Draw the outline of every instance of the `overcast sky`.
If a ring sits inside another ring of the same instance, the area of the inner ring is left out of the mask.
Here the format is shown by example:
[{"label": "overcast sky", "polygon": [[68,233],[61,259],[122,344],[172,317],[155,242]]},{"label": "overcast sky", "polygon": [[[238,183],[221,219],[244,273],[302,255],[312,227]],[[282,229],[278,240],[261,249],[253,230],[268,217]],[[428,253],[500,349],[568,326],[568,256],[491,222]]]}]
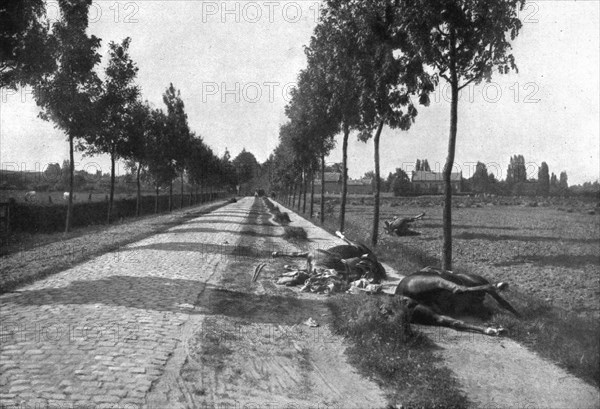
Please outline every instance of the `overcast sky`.
[{"label": "overcast sky", "polygon": [[[317,19],[320,2],[311,0],[294,2],[208,1],[95,1],[90,13],[90,32],[103,39],[101,53],[106,60],[107,43],[132,37],[131,53],[139,68],[138,80],[144,99],[162,107],[161,96],[171,81],[181,91],[191,127],[220,155],[227,147],[234,157],[245,147],[263,162],[277,145],[279,126],[285,122],[284,108],[299,71],[305,64],[303,48],[308,42]],[[476,161],[482,161],[500,178],[504,179],[510,156],[521,153],[529,164],[530,177],[537,177],[537,166],[545,160],[553,173],[567,170],[570,184],[597,180],[600,172],[599,53],[599,1],[530,1],[521,14],[524,27],[512,47],[520,72],[494,76],[492,83],[464,89],[460,102],[456,161],[458,169],[468,178]],[[60,162],[69,156],[65,135],[37,117],[38,110],[28,89],[14,93],[3,89],[0,104],[0,161],[3,169],[43,169],[49,162]],[[417,158],[427,158],[433,169],[442,167],[446,155],[449,120],[448,94],[441,83],[429,108],[420,107],[416,123],[407,133],[384,129],[381,142],[381,162],[384,175],[398,167],[409,171]],[[359,177],[373,168],[372,143],[363,144],[352,134],[349,146],[349,171],[351,177]],[[109,171],[107,157],[85,157],[76,156],[78,169]],[[342,161],[339,146],[329,158],[329,162]],[[50,2],[50,14],[55,13],[57,3]]]}]

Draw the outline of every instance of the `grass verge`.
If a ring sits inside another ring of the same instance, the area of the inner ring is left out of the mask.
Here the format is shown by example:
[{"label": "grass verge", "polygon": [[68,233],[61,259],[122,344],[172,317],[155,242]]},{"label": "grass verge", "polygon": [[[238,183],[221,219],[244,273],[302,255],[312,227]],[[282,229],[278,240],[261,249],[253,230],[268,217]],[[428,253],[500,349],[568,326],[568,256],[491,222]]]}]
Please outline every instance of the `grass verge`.
[{"label": "grass verge", "polygon": [[540,354],[540,355],[557,363],[568,371],[592,384],[600,387],[600,325],[596,320],[579,316],[551,305],[548,303],[517,292],[512,291],[511,302],[516,309],[522,312],[521,320],[508,314],[496,314],[493,319],[508,330],[508,336]]},{"label": "grass verge", "polygon": [[286,225],[290,223],[291,221],[288,214],[285,212],[281,212],[278,206],[274,205],[268,198],[264,197],[262,199],[269,210],[273,215],[274,217],[274,221],[282,225]]},{"label": "grass verge", "polygon": [[353,342],[347,350],[350,363],[366,375],[373,378],[385,390],[390,404],[397,407],[411,408],[416,407],[439,408],[465,408],[469,403],[450,370],[444,367],[441,359],[435,352],[436,346],[427,338],[419,333],[410,329],[408,310],[400,303],[399,298],[385,295],[377,296],[340,294],[330,298],[327,302],[333,314],[333,328],[336,333],[344,336]]},{"label": "grass verge", "polygon": [[301,227],[285,226],[284,229],[284,233],[283,238],[289,240],[307,240],[307,234],[305,230]]}]

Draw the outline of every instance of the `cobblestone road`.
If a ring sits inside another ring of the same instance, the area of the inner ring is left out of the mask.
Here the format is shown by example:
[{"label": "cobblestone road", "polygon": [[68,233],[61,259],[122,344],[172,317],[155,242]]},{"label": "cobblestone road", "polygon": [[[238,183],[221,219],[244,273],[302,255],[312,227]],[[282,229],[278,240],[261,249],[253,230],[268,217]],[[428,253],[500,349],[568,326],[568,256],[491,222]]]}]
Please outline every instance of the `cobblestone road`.
[{"label": "cobblestone road", "polygon": [[245,199],[154,236],[124,247],[0,297],[0,400],[2,408],[82,407],[91,408],[133,408],[148,407],[147,393],[162,374],[177,344],[183,324],[195,313],[194,304],[207,284],[218,281],[222,255],[230,253],[238,238],[238,234],[252,199]]}]

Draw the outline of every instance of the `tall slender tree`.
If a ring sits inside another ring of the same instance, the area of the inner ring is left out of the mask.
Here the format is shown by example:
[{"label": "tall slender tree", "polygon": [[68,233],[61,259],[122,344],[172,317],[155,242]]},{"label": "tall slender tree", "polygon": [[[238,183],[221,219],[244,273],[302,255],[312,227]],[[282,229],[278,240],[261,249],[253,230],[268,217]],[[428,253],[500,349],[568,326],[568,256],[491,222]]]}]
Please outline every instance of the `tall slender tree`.
[{"label": "tall slender tree", "polygon": [[542,163],[538,171],[538,179],[539,193],[543,196],[548,196],[550,188],[550,181],[549,168],[546,162],[542,162]]},{"label": "tall slender tree", "polygon": [[320,65],[325,81],[326,89],[329,94],[329,108],[328,112],[329,120],[340,126],[342,133],[342,183],[339,220],[339,230],[344,232],[345,224],[345,215],[347,196],[348,166],[348,143],[350,132],[358,127],[360,119],[360,87],[356,80],[353,61],[351,56],[356,45],[355,39],[348,36],[348,29],[343,25],[352,20],[352,9],[341,6],[341,1],[327,1],[327,6],[322,8],[320,22],[316,27],[307,52],[309,59],[309,64]]},{"label": "tall slender tree", "polygon": [[409,129],[418,113],[410,96],[418,96],[419,102],[426,106],[429,102],[428,94],[433,90],[432,78],[424,71],[420,56],[416,55],[406,35],[399,29],[402,17],[396,2],[381,0],[369,2],[347,2],[336,0],[328,2],[331,19],[344,29],[344,38],[354,44],[349,53],[354,81],[359,84],[359,139],[365,141],[373,137],[374,147],[374,169],[375,177],[374,212],[371,242],[373,246],[377,245],[379,229],[379,215],[381,183],[379,149],[380,138],[384,125],[405,130]]},{"label": "tall slender tree", "polygon": [[129,114],[125,126],[125,138],[121,147],[121,156],[126,159],[128,168],[136,172],[136,216],[140,216],[141,210],[141,178],[142,174],[147,168],[149,161],[150,142],[151,116],[151,109],[147,102],[138,101],[129,108]]},{"label": "tall slender tree", "polygon": [[477,162],[476,166],[475,171],[471,179],[472,188],[475,192],[482,193],[487,192],[489,187],[489,180],[487,168],[485,164],[481,162]]},{"label": "tall slender tree", "polygon": [[452,269],[452,196],[451,175],[455,156],[458,120],[458,99],[460,90],[472,83],[478,84],[483,80],[490,81],[494,67],[501,73],[505,73],[516,67],[510,43],[518,34],[522,25],[517,14],[524,4],[524,0],[448,0],[442,1],[412,0],[394,4],[399,8],[402,19],[401,28],[424,61],[435,70],[449,85],[451,90],[450,127],[448,142],[448,154],[443,171],[444,186],[443,231],[442,267],[448,270]]},{"label": "tall slender tree", "polygon": [[[169,158],[173,167],[181,179],[181,198],[180,205],[183,205],[184,172],[185,170],[186,157],[189,151],[191,137],[184,106],[180,91],[175,89],[172,82],[163,95],[163,101],[167,108],[168,134],[169,144],[165,153]],[[170,186],[170,210],[172,210],[172,180]]]},{"label": "tall slender tree", "polygon": [[34,95],[37,104],[41,109],[40,118],[54,122],[54,126],[66,132],[69,144],[69,195],[65,228],[65,232],[69,232],[71,225],[73,202],[74,155],[75,142],[93,133],[96,123],[94,119],[94,104],[100,93],[100,82],[93,68],[101,61],[97,50],[100,46],[100,39],[92,35],[88,36],[86,32],[88,25],[88,11],[92,0],[85,0],[76,2],[60,1],[60,18],[52,27],[52,54],[54,69],[35,78]]},{"label": "tall slender tree", "polygon": [[131,38],[127,37],[121,43],[109,42],[109,60],[105,70],[105,80],[102,87],[102,93],[96,104],[96,113],[98,120],[96,131],[87,138],[88,145],[87,149],[91,154],[104,153],[110,155],[111,165],[110,188],[107,215],[107,223],[110,223],[114,204],[114,197],[116,162],[127,151],[128,124],[132,119],[132,112],[140,94],[139,88],[134,82],[138,69],[129,54]]},{"label": "tall slender tree", "polygon": [[155,188],[155,213],[159,212],[159,196],[160,188],[171,183],[176,176],[176,171],[170,158],[167,154],[170,144],[168,119],[165,113],[159,109],[151,109],[150,116],[148,134],[148,148],[146,152],[148,167],[148,171],[153,180]]}]

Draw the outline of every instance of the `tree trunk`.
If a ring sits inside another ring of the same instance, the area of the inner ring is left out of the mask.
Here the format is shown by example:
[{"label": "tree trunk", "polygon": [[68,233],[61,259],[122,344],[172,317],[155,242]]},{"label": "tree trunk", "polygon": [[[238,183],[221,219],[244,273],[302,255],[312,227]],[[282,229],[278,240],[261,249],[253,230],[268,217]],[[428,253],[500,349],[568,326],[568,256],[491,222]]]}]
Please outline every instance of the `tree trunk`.
[{"label": "tree trunk", "polygon": [[107,224],[111,224],[111,218],[114,200],[114,195],[115,173],[115,148],[113,147],[110,154],[111,162],[111,171],[110,190],[108,207],[107,220]]},{"label": "tree trunk", "polygon": [[171,179],[170,183],[169,194],[169,212],[172,212],[173,202],[173,182]]},{"label": "tree trunk", "polygon": [[137,188],[136,207],[136,217],[139,217],[141,212],[141,186],[140,179],[141,163],[138,163],[136,179]]},{"label": "tree trunk", "polygon": [[158,213],[159,195],[159,185],[160,184],[156,183],[156,189],[155,204],[155,208],[154,213],[156,214]]},{"label": "tree trunk", "polygon": [[298,212],[300,212],[301,202],[303,187],[303,181],[301,178],[298,188],[298,199],[296,208]]},{"label": "tree trunk", "polygon": [[180,205],[180,209],[183,208],[183,204],[184,190],[184,185],[183,170],[181,173],[181,192]]},{"label": "tree trunk", "polygon": [[322,224],[324,223],[325,209],[325,156],[323,153],[321,156],[321,189],[320,210],[320,223]]},{"label": "tree trunk", "polygon": [[310,218],[312,218],[314,213],[314,196],[315,192],[314,181],[314,171],[311,167],[310,176],[311,186],[310,205]]},{"label": "tree trunk", "polygon": [[450,69],[451,103],[450,128],[447,159],[443,171],[443,176],[445,188],[444,193],[445,198],[443,212],[443,236],[442,259],[442,268],[446,270],[452,270],[452,195],[451,174],[454,162],[457,131],[458,82],[456,67],[456,63],[455,34],[453,29],[450,30]]},{"label": "tree trunk", "polygon": [[375,182],[374,205],[374,214],[371,241],[372,246],[374,247],[377,245],[378,237],[379,215],[380,205],[380,165],[379,148],[380,138],[384,122],[385,121],[381,120],[375,135],[374,138],[374,146]]},{"label": "tree trunk", "polygon": [[307,195],[308,185],[307,174],[305,170],[303,173],[304,184],[303,182],[303,211],[302,209],[303,214],[306,214],[306,209]]},{"label": "tree trunk", "polygon": [[292,211],[295,204],[296,190],[297,189],[295,183],[293,187],[292,200],[290,208]]},{"label": "tree trunk", "polygon": [[344,136],[343,137],[343,147],[342,174],[342,190],[341,194],[340,215],[340,232],[344,232],[346,202],[347,192],[347,181],[348,177],[347,160],[347,155],[349,132],[349,128],[346,122],[344,122],[343,127]]},{"label": "tree trunk", "polygon": [[69,136],[70,170],[69,195],[67,207],[67,212],[65,229],[65,233],[68,233],[70,230],[72,221],[73,203],[74,174],[74,136]]}]

